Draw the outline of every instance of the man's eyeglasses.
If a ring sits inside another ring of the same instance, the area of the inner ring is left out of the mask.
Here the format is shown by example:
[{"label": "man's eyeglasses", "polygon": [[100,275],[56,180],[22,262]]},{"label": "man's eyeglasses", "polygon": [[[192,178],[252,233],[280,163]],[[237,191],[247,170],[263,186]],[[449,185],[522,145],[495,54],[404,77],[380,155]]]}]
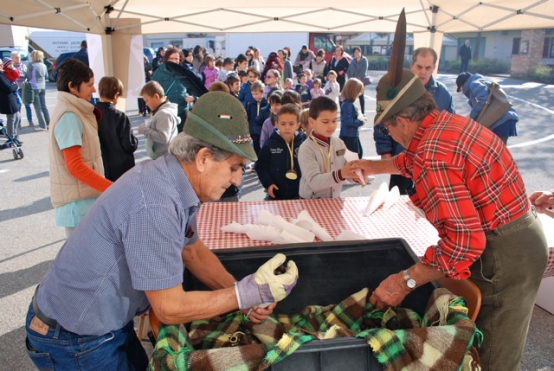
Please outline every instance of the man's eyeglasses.
[{"label": "man's eyeglasses", "polygon": [[390,132],[387,125],[386,127],[383,123],[382,126],[378,129],[381,134],[388,136],[390,136]]}]

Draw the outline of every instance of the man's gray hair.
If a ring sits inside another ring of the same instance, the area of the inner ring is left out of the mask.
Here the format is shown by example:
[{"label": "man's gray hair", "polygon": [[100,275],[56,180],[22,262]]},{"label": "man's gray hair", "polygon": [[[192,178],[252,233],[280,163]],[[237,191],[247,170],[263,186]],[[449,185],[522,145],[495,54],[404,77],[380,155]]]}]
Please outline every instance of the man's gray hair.
[{"label": "man's gray hair", "polygon": [[15,58],[13,57],[18,57],[20,56],[20,52],[18,51],[11,51],[10,56],[11,59]]},{"label": "man's gray hair", "polygon": [[430,112],[438,108],[431,93],[426,91],[423,95],[414,102],[386,120],[388,122],[393,126],[397,126],[397,118],[402,117],[410,120],[416,122],[422,121]]},{"label": "man's gray hair", "polygon": [[226,151],[214,146],[207,142],[186,134],[182,132],[175,137],[171,142],[169,148],[169,153],[170,153],[176,156],[185,163],[192,163],[196,157],[197,153],[203,148],[208,148],[212,155],[216,161],[223,161],[232,156],[233,152]]}]

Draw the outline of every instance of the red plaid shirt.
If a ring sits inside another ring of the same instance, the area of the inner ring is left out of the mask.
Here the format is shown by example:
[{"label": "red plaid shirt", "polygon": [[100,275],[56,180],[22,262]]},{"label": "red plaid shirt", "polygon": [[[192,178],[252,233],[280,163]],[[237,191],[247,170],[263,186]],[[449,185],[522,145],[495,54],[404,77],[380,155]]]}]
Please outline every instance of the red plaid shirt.
[{"label": "red plaid shirt", "polygon": [[524,183],[510,152],[496,135],[473,120],[444,111],[433,111],[423,121],[406,151],[394,158],[394,164],[401,171],[402,175],[413,179],[415,184],[415,194],[410,197],[415,205],[424,210],[426,217],[435,227],[439,233],[440,240],[436,246],[430,246],[422,259],[423,263],[443,272],[447,275],[456,279],[462,279],[470,276],[469,267],[482,253],[486,245],[485,233],[520,217],[530,209]]}]

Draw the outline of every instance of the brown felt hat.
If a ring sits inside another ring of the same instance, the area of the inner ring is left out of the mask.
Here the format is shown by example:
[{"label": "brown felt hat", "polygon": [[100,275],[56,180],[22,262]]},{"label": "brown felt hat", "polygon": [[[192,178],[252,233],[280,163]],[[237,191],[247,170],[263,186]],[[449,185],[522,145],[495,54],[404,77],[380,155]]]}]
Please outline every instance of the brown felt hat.
[{"label": "brown felt hat", "polygon": [[417,75],[407,69],[403,69],[401,81],[395,86],[391,86],[389,80],[389,73],[385,74],[379,81],[376,88],[376,97],[377,101],[376,108],[376,115],[374,121],[375,126],[393,116],[411,104],[424,95],[426,91],[425,87]]},{"label": "brown felt hat", "polygon": [[184,128],[186,134],[205,141],[219,148],[236,154],[252,161],[256,161],[257,157],[251,143],[252,139],[249,132],[247,117],[245,110],[239,100],[235,97],[227,93],[215,91],[207,93],[201,96],[194,105],[192,109],[188,114]]}]

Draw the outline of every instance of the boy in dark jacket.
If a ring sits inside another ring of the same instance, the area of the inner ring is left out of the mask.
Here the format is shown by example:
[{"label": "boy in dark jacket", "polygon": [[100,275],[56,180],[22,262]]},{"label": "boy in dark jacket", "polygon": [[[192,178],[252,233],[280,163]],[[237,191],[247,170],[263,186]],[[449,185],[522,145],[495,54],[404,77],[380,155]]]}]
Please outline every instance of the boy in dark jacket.
[{"label": "boy in dark jacket", "polygon": [[252,96],[251,91],[252,84],[260,80],[261,75],[259,71],[254,68],[250,68],[247,72],[247,81],[241,87],[238,94],[238,99],[242,102],[244,107],[246,108],[247,103],[252,100]]},{"label": "boy in dark jacket", "polygon": [[297,156],[299,147],[302,143],[304,136],[299,134],[300,120],[300,114],[298,108],[292,104],[286,104],[280,108],[277,114],[277,119],[275,124],[275,128],[270,137],[265,143],[258,157],[258,160],[255,165],[255,169],[260,180],[267,192],[266,200],[274,200],[297,199],[301,174]]},{"label": "boy in dark jacket", "polygon": [[138,140],[132,133],[129,119],[124,112],[120,111],[115,108],[119,97],[123,94],[124,90],[122,82],[115,77],[102,77],[99,83],[100,102],[96,103],[96,107],[102,111],[102,117],[98,123],[98,131],[103,160],[105,177],[114,182],[128,170],[135,166],[134,153],[138,146]]},{"label": "boy in dark jacket", "polygon": [[251,93],[252,97],[251,100],[246,102],[246,109],[249,125],[249,130],[251,137],[253,141],[253,147],[257,155],[260,151],[260,140],[259,142],[263,122],[260,124],[257,119],[260,114],[261,110],[267,105],[267,101],[264,97],[264,84],[259,81],[257,81],[252,84],[251,89]]}]

